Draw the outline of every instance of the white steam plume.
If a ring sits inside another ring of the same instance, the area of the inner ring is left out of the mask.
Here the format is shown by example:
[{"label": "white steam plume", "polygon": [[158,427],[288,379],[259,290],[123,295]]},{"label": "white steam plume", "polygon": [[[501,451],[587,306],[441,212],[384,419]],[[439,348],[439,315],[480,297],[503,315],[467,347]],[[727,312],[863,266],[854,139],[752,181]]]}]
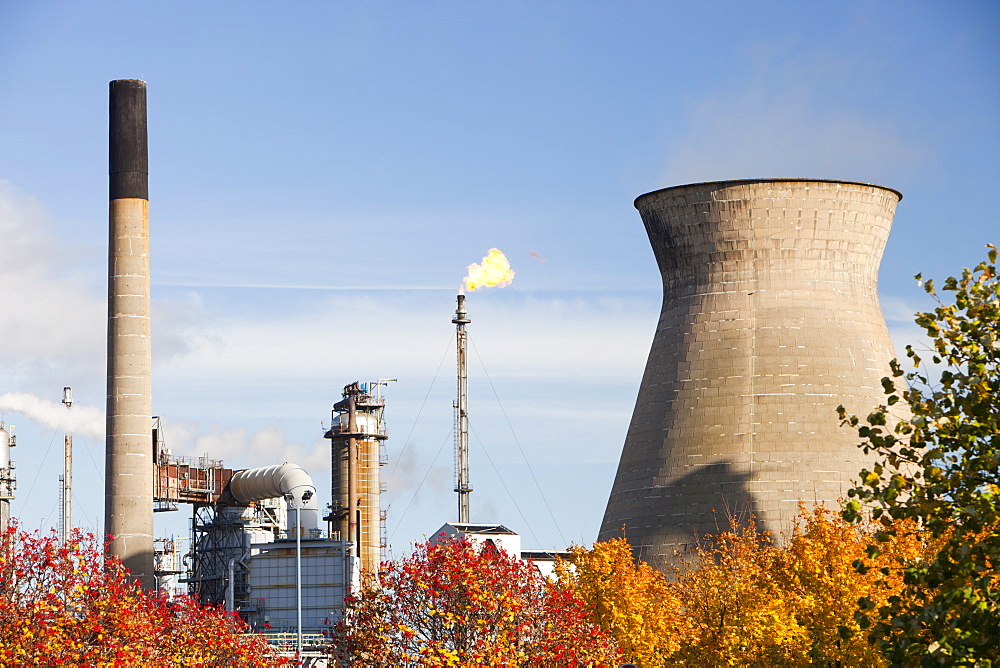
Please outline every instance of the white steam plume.
[{"label": "white steam plume", "polygon": [[61,403],[43,399],[31,394],[8,392],[0,396],[0,414],[12,411],[20,413],[40,426],[89,437],[99,440],[105,437],[105,411],[94,406],[75,404],[69,409]]}]

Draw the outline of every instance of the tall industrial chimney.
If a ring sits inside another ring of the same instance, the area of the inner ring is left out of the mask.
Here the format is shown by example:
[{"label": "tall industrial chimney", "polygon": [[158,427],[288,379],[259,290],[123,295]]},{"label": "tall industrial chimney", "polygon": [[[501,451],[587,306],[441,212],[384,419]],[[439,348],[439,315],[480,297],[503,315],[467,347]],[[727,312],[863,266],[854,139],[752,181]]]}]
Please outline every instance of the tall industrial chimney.
[{"label": "tall industrial chimney", "polygon": [[110,81],[109,167],[110,197],[108,344],[108,364],[105,531],[111,537],[110,553],[119,558],[146,589],[155,589],[153,554],[153,456],[151,429],[151,349],[148,221],[148,165],[145,82],[134,80]]},{"label": "tall industrial chimney", "polygon": [[10,519],[10,508],[16,486],[15,462],[10,457],[10,448],[16,445],[16,439],[12,432],[14,426],[6,426],[4,422],[0,419],[0,534],[7,530]]},{"label": "tall industrial chimney", "polygon": [[465,326],[471,322],[465,310],[465,295],[460,293],[457,297],[457,305],[455,316],[452,321],[456,326],[457,376],[457,400],[455,404],[456,432],[456,486],[454,490],[458,495],[458,522],[463,523],[470,523],[470,498],[472,490],[470,479],[469,462],[469,440],[467,350],[467,334]]},{"label": "tall industrial chimney", "polygon": [[[64,473],[61,480],[61,490],[62,511],[60,525],[60,540],[65,546],[71,537],[73,525],[72,518],[73,476],[73,436],[68,430],[64,435]],[[70,410],[73,402],[71,387],[64,387],[62,403]]]},{"label": "tall industrial chimney", "polygon": [[878,268],[900,194],[886,187],[850,182],[796,179],[716,182],[673,187],[640,196],[636,201],[664,281],[662,310],[599,537],[603,541],[624,534],[638,556],[648,561],[671,561],[673,553],[726,526],[727,512],[744,521],[752,514],[762,529],[787,533],[797,513],[799,500],[835,505],[867,463],[853,431],[840,428],[835,408],[841,403],[853,414],[866,414],[885,400],[880,380],[888,373],[893,350],[876,293]]}]

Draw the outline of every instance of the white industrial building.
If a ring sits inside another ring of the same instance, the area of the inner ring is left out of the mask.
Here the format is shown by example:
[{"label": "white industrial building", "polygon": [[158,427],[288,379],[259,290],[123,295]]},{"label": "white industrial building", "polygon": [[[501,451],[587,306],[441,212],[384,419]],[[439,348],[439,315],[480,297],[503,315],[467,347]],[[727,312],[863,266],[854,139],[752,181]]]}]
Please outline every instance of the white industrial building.
[{"label": "white industrial building", "polygon": [[521,560],[530,562],[536,567],[543,577],[549,577],[552,573],[557,560],[569,556],[566,551],[522,550],[520,535],[501,524],[456,523],[446,523],[431,536],[429,543],[435,544],[443,540],[463,537],[476,545],[490,545],[507,554]]}]

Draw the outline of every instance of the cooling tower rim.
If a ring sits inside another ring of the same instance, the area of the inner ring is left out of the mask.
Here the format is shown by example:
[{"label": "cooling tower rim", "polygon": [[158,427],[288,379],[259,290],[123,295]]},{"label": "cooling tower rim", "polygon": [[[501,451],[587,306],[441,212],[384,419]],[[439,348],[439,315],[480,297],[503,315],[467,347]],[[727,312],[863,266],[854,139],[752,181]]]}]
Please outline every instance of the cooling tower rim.
[{"label": "cooling tower rim", "polygon": [[864,186],[877,188],[891,192],[901,201],[903,197],[902,193],[898,190],[877,184],[858,181],[852,181],[833,179],[809,178],[753,178],[749,179],[725,180],[689,183],[658,189],[638,196],[634,201],[634,206],[638,209],[640,200],[647,197],[673,190],[686,189],[694,187],[700,187],[711,186],[719,188],[748,184],[765,183],[826,183]]}]

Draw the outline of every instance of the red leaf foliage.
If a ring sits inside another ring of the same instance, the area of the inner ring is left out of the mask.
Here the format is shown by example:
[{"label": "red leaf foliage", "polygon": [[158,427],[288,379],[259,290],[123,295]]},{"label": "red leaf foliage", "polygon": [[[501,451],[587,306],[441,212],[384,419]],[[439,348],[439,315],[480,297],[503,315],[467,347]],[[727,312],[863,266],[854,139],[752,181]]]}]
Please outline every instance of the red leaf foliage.
[{"label": "red leaf foliage", "polygon": [[335,659],[357,665],[616,665],[619,653],[614,641],[590,619],[590,609],[574,594],[541,577],[534,565],[515,559],[489,545],[482,548],[465,539],[418,544],[412,554],[401,561],[382,563],[378,579],[368,576],[359,594],[348,598],[345,618],[331,629],[332,651]]},{"label": "red leaf foliage", "polygon": [[247,632],[245,625],[231,613],[202,606],[186,597],[169,601],[142,590],[118,561],[107,556],[97,537],[74,530],[70,539],[63,545],[54,534],[22,533],[14,522],[0,537],[0,666],[125,666],[150,665],[219,666],[288,666],[288,661],[274,654],[263,639]]}]

